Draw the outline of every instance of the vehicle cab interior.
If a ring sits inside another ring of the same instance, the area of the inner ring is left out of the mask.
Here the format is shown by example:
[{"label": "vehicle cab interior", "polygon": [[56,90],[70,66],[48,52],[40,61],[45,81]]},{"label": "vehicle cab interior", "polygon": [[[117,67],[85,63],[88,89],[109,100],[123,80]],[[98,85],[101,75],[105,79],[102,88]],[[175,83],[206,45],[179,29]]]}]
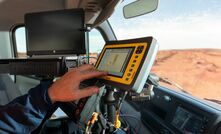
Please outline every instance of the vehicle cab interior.
[{"label": "vehicle cab interior", "polygon": [[[221,82],[221,49],[218,45],[211,46],[218,42],[220,35],[215,30],[205,26],[214,20],[214,28],[221,29],[217,24],[221,21],[220,12],[221,3],[217,0],[208,3],[203,1],[182,3],[168,0],[0,0],[0,105],[5,105],[16,98],[25,94],[31,89],[45,80],[55,81],[72,69],[85,64],[91,64],[98,70],[107,71],[109,75],[95,79],[91,79],[81,82],[81,88],[93,85],[100,87],[100,93],[76,101],[63,103],[56,103],[36,129],[29,133],[54,134],[106,134],[221,134],[221,94],[219,90]],[[206,43],[213,49],[196,49],[198,44]],[[195,39],[194,29],[198,30],[197,34],[203,43]],[[211,87],[205,87],[210,84],[217,86]],[[213,14],[213,7],[218,13]],[[203,10],[202,17],[199,11]],[[190,43],[191,48],[185,44]],[[191,41],[196,44],[192,46]],[[183,16],[188,20],[184,21]],[[174,46],[169,46],[175,42]],[[180,50],[185,46],[185,50]],[[184,34],[185,30],[188,35]]]}]

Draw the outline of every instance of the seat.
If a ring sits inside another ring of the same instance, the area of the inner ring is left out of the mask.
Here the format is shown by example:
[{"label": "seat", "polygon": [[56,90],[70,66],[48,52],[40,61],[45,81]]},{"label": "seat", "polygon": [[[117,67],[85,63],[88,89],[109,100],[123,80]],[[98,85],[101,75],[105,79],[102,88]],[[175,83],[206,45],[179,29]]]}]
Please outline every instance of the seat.
[{"label": "seat", "polygon": [[19,91],[19,87],[14,83],[9,74],[0,74],[0,105],[4,105],[8,103],[14,99],[15,98],[22,95],[20,89]]}]

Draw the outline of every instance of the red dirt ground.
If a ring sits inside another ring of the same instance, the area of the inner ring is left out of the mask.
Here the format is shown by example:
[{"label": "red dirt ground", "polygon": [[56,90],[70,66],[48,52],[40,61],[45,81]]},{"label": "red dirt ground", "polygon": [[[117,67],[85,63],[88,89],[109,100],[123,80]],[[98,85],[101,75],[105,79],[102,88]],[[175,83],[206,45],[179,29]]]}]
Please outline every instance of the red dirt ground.
[{"label": "red dirt ground", "polygon": [[181,86],[185,91],[194,96],[221,104],[221,49],[192,49],[190,50],[175,50],[159,51],[156,60],[154,67],[153,65],[152,71],[159,76],[164,78],[168,78],[170,80],[175,82]]}]

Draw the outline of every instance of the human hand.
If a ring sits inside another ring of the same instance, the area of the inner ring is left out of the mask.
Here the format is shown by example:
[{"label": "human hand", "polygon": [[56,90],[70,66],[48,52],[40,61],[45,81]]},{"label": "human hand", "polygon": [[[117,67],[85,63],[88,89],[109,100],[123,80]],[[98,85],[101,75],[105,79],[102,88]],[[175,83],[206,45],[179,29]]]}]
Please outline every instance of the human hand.
[{"label": "human hand", "polygon": [[52,102],[58,102],[56,101],[64,102],[68,102],[80,99],[81,98],[87,97],[99,92],[99,88],[95,86],[90,86],[82,89],[81,90],[79,86],[82,81],[96,77],[104,76],[107,75],[107,72],[104,72],[96,70],[93,66],[89,65],[83,65],[83,66],[76,68],[73,69],[69,71],[58,80],[54,83],[52,85],[48,90],[48,93],[50,98]]}]

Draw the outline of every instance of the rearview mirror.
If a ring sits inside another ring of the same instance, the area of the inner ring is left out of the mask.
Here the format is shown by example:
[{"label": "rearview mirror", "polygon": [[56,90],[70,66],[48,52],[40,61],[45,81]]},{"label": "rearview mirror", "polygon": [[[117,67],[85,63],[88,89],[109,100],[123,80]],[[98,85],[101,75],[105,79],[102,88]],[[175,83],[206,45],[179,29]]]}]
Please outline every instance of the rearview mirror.
[{"label": "rearview mirror", "polygon": [[156,10],[158,5],[158,0],[137,0],[123,7],[123,10],[124,16],[126,19],[135,17],[146,14],[152,12]]}]

